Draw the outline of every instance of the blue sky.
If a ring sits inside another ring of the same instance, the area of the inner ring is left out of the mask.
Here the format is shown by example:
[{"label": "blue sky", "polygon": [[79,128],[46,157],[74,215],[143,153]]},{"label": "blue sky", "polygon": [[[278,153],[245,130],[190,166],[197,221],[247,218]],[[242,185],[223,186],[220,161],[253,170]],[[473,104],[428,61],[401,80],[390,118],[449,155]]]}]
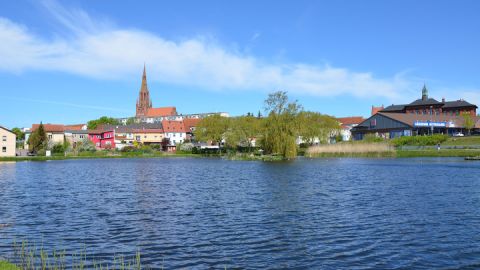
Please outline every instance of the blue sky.
[{"label": "blue sky", "polygon": [[419,97],[424,82],[434,98],[465,99],[478,105],[480,101],[479,53],[480,1],[213,1],[52,1],[33,1],[3,1],[0,6],[0,126],[29,126],[33,123],[80,123],[106,115],[116,117],[133,116],[140,84],[142,69],[145,61],[154,106],[176,106],[180,113],[225,111],[234,116],[256,111],[263,108],[263,101],[269,92],[284,90],[307,109],[336,116],[369,115],[372,105],[408,102]]}]

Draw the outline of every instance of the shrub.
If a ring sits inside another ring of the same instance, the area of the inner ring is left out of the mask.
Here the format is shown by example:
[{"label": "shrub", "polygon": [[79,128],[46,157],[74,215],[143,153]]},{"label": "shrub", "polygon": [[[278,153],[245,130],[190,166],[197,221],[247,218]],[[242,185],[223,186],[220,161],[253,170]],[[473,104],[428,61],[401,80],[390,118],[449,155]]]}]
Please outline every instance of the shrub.
[{"label": "shrub", "polygon": [[386,140],[373,134],[368,134],[364,136],[363,141],[365,142],[369,142],[373,143],[378,142],[383,142]]},{"label": "shrub", "polygon": [[185,144],[181,144],[179,148],[181,152],[182,151],[187,152],[192,152],[192,151],[194,147],[195,146],[191,143],[183,143]]},{"label": "shrub", "polygon": [[448,135],[438,134],[433,134],[435,135],[423,136],[405,136],[392,139],[391,142],[396,147],[409,145],[418,146],[429,146],[443,143],[444,142],[448,139]]},{"label": "shrub", "polygon": [[63,144],[61,143],[57,143],[56,145],[55,143],[51,149],[52,153],[63,153],[65,152],[65,148]]}]

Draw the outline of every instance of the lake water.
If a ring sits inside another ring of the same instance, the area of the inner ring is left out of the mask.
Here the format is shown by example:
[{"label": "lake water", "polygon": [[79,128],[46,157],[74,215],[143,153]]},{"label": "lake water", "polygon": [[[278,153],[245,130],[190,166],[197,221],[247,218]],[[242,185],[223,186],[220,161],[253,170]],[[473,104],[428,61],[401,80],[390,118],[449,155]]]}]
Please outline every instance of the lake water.
[{"label": "lake water", "polygon": [[0,223],[11,225],[0,229],[0,256],[9,257],[14,238],[43,244],[46,249],[64,248],[68,251],[80,251],[86,246],[88,255],[107,260],[120,253],[134,254],[137,249],[141,251],[143,263],[153,268],[222,269],[358,269],[385,269],[480,268],[480,162],[468,162],[455,158],[433,159],[303,159],[287,163],[273,163],[230,161],[214,159],[172,158],[168,159],[111,159],[8,163],[0,164]]}]

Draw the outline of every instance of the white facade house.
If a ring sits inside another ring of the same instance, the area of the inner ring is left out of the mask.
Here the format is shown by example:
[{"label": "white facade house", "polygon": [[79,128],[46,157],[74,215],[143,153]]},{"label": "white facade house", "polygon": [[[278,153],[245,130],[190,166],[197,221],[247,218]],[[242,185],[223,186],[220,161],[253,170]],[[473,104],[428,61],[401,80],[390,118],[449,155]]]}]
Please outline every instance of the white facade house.
[{"label": "white facade house", "polygon": [[8,129],[1,126],[0,127],[0,157],[11,157],[16,155],[16,134],[11,131]]}]

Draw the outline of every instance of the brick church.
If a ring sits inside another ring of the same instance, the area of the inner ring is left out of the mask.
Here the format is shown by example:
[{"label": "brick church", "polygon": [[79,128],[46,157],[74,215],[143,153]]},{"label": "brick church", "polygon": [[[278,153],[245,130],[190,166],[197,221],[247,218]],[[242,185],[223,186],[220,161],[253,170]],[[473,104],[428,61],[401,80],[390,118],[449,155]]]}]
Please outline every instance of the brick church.
[{"label": "brick church", "polygon": [[144,65],[144,67],[141,86],[138,99],[136,105],[136,118],[153,118],[158,117],[173,116],[177,115],[176,107],[164,107],[154,108],[153,109],[147,82],[146,69]]}]

